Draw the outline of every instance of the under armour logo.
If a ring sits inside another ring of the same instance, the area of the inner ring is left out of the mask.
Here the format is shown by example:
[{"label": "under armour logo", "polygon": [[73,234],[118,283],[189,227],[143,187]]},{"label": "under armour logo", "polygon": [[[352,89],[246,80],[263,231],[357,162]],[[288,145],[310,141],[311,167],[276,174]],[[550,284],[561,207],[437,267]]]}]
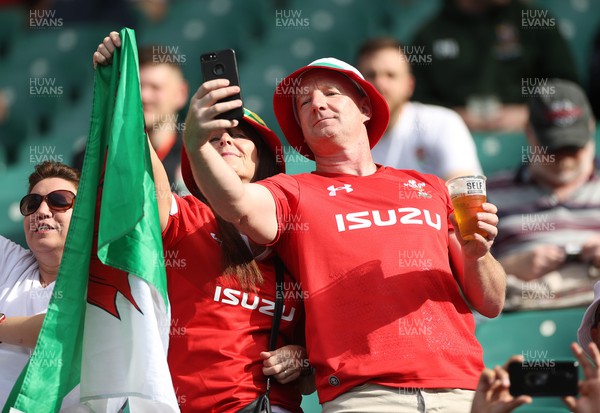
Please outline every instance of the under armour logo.
[{"label": "under armour logo", "polygon": [[332,185],[326,188],[331,192],[329,192],[329,196],[336,196],[336,192],[339,190],[344,190],[348,193],[353,191],[353,189],[350,184],[344,184],[344,185],[340,187],[336,187],[333,185]]}]

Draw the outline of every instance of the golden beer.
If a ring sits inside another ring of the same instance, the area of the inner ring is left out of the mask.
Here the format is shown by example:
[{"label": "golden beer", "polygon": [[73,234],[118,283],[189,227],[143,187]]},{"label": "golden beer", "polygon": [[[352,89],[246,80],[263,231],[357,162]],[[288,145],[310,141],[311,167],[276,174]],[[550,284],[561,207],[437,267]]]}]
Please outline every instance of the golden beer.
[{"label": "golden beer", "polygon": [[446,182],[453,206],[460,233],[464,240],[471,240],[475,239],[474,234],[477,233],[485,237],[487,233],[477,227],[477,212],[484,212],[481,206],[486,200],[486,195],[485,176],[465,176],[452,179]]},{"label": "golden beer", "polygon": [[477,218],[476,214],[479,212],[484,212],[481,206],[486,200],[486,195],[461,195],[452,198],[452,202],[455,212],[455,216],[458,223],[461,235],[464,240],[471,240],[475,239],[474,234],[478,233],[485,237],[486,233],[477,227]]}]

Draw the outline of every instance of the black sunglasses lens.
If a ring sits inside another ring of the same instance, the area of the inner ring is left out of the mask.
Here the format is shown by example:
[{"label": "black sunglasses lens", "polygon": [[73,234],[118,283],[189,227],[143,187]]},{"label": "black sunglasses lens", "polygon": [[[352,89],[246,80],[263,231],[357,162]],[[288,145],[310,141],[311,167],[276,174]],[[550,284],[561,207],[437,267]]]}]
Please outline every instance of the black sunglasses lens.
[{"label": "black sunglasses lens", "polygon": [[58,210],[65,210],[70,208],[72,203],[73,197],[70,192],[62,191],[56,191],[47,195],[47,201],[51,208]]},{"label": "black sunglasses lens", "polygon": [[22,200],[20,204],[20,210],[22,215],[26,216],[30,215],[36,211],[39,207],[42,201],[43,197],[38,194],[30,194],[25,196]]},{"label": "black sunglasses lens", "polygon": [[58,190],[48,194],[45,197],[38,194],[28,194],[21,200],[20,207],[21,214],[25,216],[31,215],[38,210],[44,198],[50,208],[56,211],[63,212],[69,209],[73,206],[73,202],[75,195],[69,191],[63,190]]}]

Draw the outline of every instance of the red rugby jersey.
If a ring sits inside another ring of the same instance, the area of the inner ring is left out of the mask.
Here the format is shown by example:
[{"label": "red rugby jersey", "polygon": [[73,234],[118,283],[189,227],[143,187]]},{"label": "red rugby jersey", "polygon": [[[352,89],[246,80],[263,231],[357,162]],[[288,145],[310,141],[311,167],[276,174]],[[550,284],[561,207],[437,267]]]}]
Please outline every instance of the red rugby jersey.
[{"label": "red rugby jersey", "polygon": [[451,271],[448,256],[449,215],[453,210],[444,183],[437,177],[406,170],[380,167],[373,175],[361,177],[342,174],[305,174],[290,176],[281,174],[259,182],[271,191],[276,201],[279,231],[273,245],[305,292],[306,338],[310,362],[317,368],[317,386],[321,403],[330,401],[353,387],[369,382],[392,387],[475,389],[483,365],[481,348],[474,335],[474,318]]},{"label": "red rugby jersey", "polygon": [[[265,281],[256,293],[243,291],[237,284],[221,276],[221,248],[215,217],[209,208],[193,196],[175,197],[179,211],[171,216],[163,235],[165,264],[167,269],[168,291],[172,312],[168,360],[181,412],[234,412],[251,402],[266,388],[266,378],[263,374],[260,352],[268,349],[275,295],[275,278],[274,265],[271,259],[259,264]],[[286,274],[284,307],[279,334],[278,347],[294,343],[304,345],[302,292],[294,288],[291,278]],[[294,412],[300,412],[301,396],[295,384],[281,385],[275,382],[270,391],[271,403]]]}]

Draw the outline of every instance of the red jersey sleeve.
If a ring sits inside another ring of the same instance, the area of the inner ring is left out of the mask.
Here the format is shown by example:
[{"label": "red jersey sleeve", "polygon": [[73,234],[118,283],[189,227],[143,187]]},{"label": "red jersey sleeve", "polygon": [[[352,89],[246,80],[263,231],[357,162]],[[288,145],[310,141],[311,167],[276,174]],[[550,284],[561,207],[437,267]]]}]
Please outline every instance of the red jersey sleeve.
[{"label": "red jersey sleeve", "polygon": [[298,182],[291,175],[279,174],[256,183],[266,187],[271,193],[275,201],[278,226],[278,231],[276,237],[268,246],[276,244],[285,233],[284,229],[286,224],[296,213],[300,199],[300,192]]},{"label": "red jersey sleeve", "polygon": [[173,247],[185,237],[198,230],[203,226],[214,221],[214,215],[211,209],[205,204],[193,196],[189,196],[179,197],[173,193],[173,200],[176,204],[176,211],[173,213],[173,206],[165,229],[162,234],[164,248]]}]

